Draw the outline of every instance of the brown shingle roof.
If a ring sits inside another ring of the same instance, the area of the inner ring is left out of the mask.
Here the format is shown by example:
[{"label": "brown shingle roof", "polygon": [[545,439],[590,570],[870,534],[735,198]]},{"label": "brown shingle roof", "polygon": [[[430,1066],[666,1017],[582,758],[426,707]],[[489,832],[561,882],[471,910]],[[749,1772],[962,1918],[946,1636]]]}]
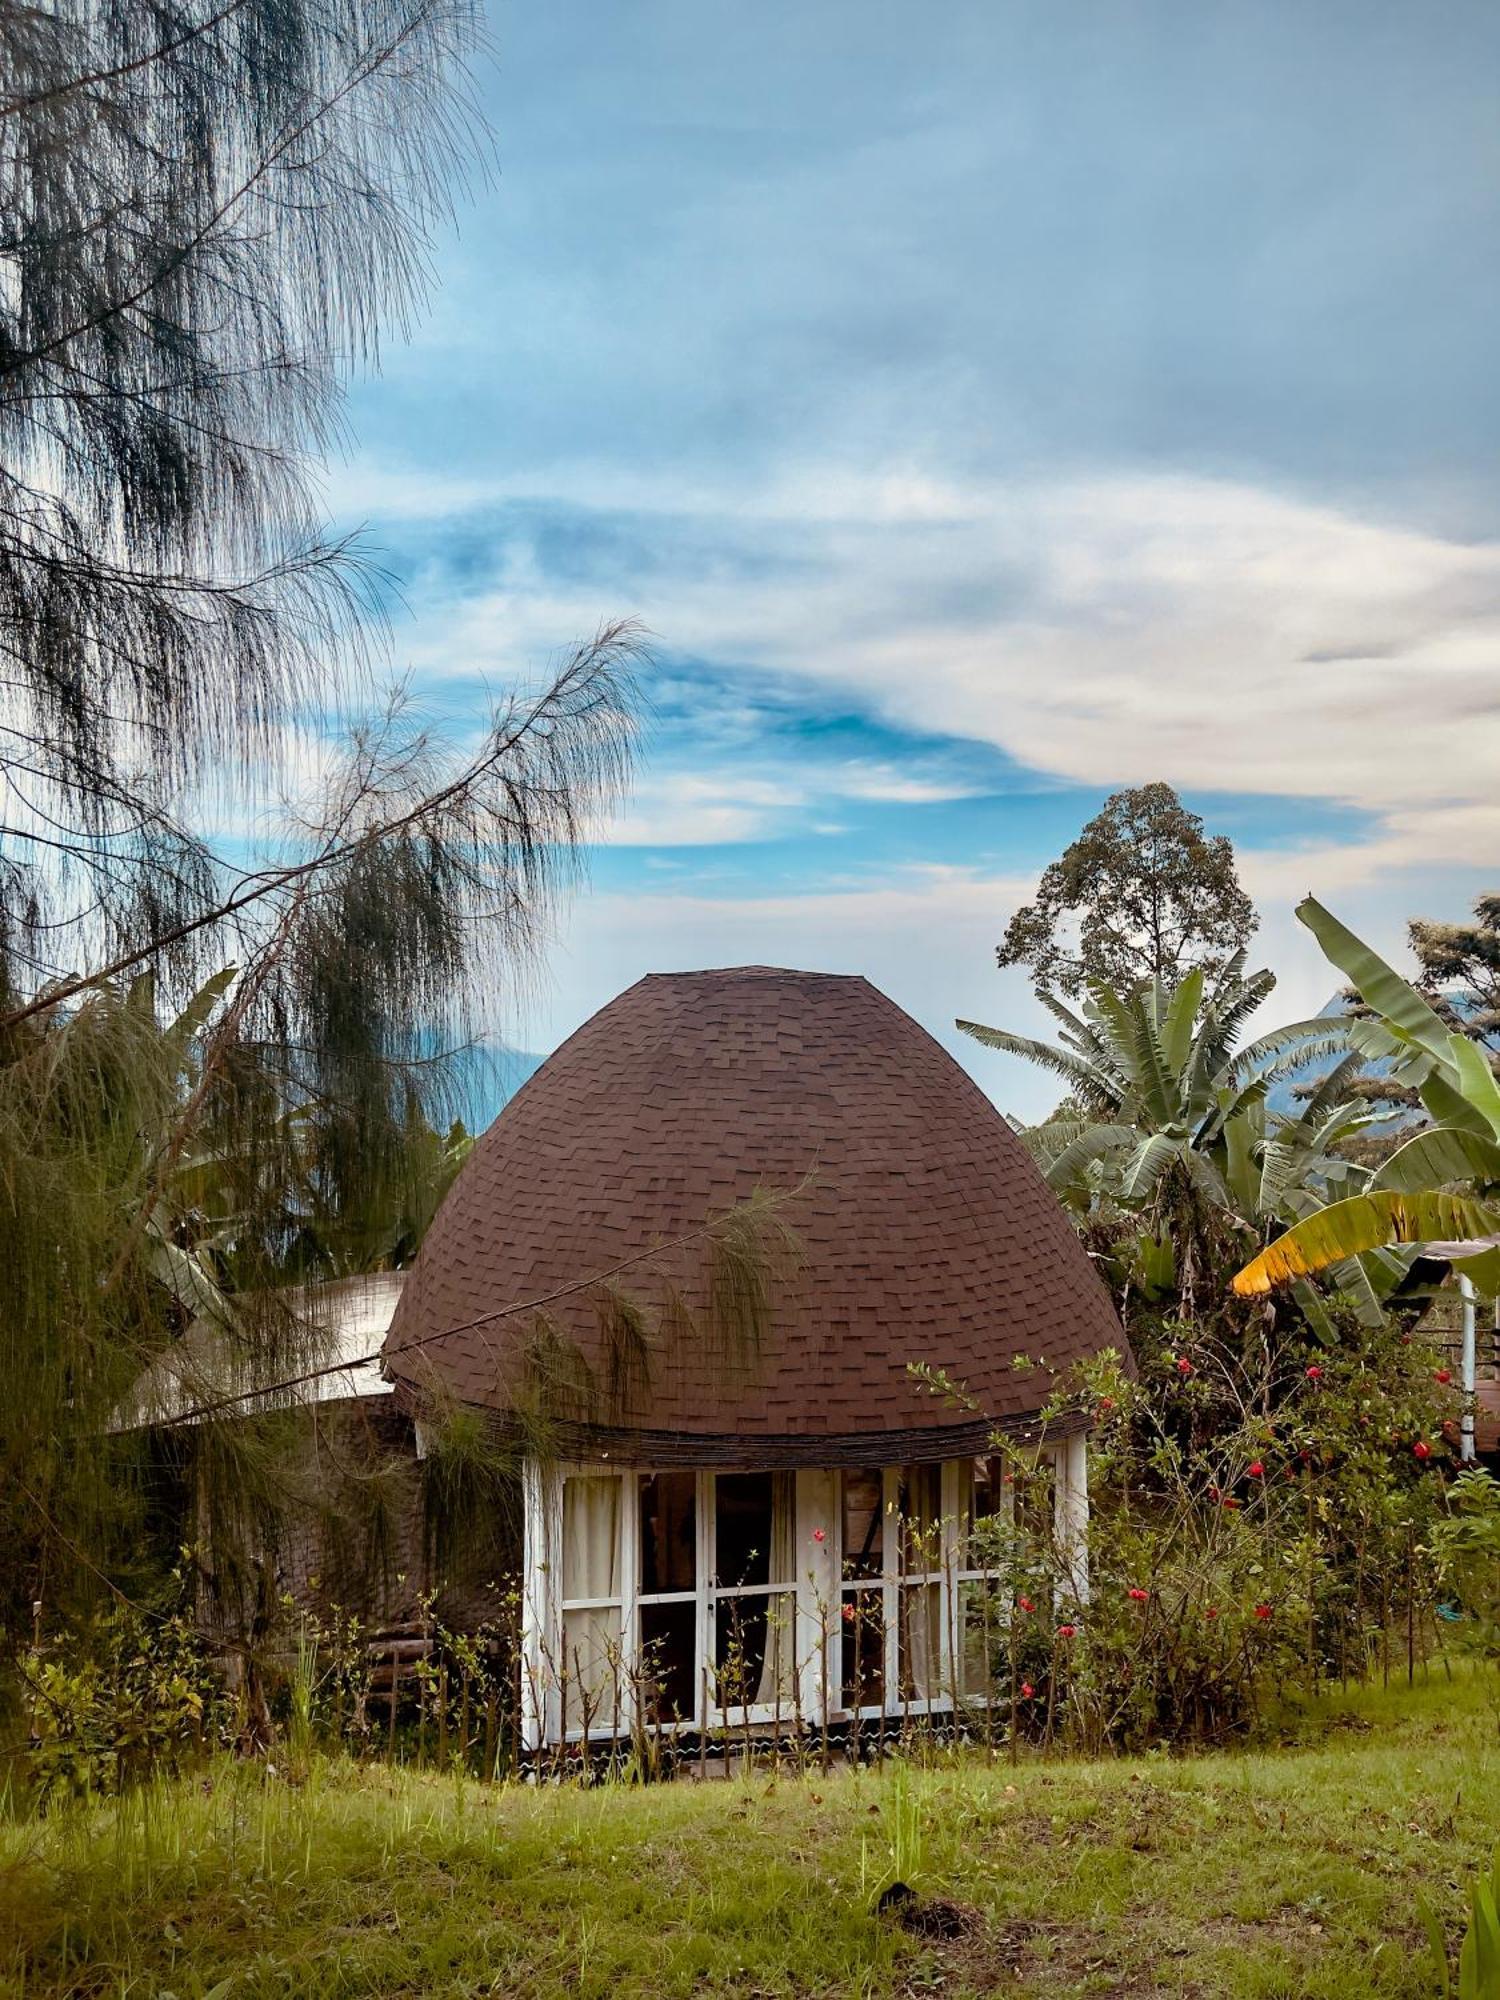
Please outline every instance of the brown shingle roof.
[{"label": "brown shingle roof", "polygon": [[[963,1070],[909,1016],[862,978],[754,967],[646,977],[597,1013],[548,1060],[483,1136],[442,1207],[410,1276],[386,1346],[387,1368],[419,1390],[430,1368],[457,1398],[503,1411],[513,1394],[530,1315],[466,1326],[498,1308],[553,1293],[685,1232],[758,1189],[802,1187],[784,1214],[803,1245],[800,1269],[776,1289],[772,1330],[752,1364],[735,1367],[692,1344],[657,1362],[629,1428],[649,1432],[656,1457],[727,1440],[757,1441],[759,1457],[781,1461],[863,1451],[870,1433],[927,1457],[976,1422],[908,1377],[911,1361],[946,1368],[994,1419],[1013,1424],[1035,1415],[1055,1370],[1125,1341],[1107,1295],[1062,1211],[1013,1132]],[[598,1365],[602,1350],[596,1294],[574,1292],[548,1306],[549,1317]],[[669,1251],[663,1264],[688,1298],[703,1298],[704,1249]],[[659,1305],[666,1287],[655,1265],[621,1280],[641,1300]],[[1049,1370],[1016,1370],[1020,1354],[1044,1360]]]}]

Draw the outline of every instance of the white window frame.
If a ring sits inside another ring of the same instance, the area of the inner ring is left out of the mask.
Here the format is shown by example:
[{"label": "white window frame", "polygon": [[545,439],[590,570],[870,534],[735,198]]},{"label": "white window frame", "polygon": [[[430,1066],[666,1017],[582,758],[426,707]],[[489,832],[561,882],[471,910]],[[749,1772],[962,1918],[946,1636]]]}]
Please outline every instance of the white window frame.
[{"label": "white window frame", "polygon": [[[822,1722],[825,1689],[830,1723],[941,1713],[987,1701],[957,1686],[962,1670],[963,1587],[985,1580],[986,1572],[963,1565],[965,1525],[970,1518],[974,1455],[940,1464],[940,1568],[902,1573],[898,1505],[903,1466],[882,1465],[882,1573],[869,1581],[844,1578],[843,1471],[808,1469],[785,1475],[793,1481],[795,1573],[791,1581],[735,1588],[714,1583],[717,1468],[695,1468],[695,1581],[693,1590],[640,1595],[641,1479],[686,1468],[577,1461],[544,1472],[528,1461],[524,1482],[527,1555],[522,1608],[523,1739],[530,1750],[561,1739],[561,1692],[555,1665],[561,1659],[565,1612],[619,1608],[622,1657],[640,1662],[642,1609],[648,1605],[694,1603],[694,1697],[692,1714],[649,1726],[666,1734],[782,1724]],[[801,1684],[776,1703],[717,1703],[714,1662],[717,1606],[721,1600],[783,1597],[788,1615],[782,1642],[792,1645],[792,1674]],[[561,1599],[563,1487],[566,1479],[606,1477],[623,1481],[617,1516],[618,1597]],[[845,1591],[879,1591],[884,1645],[882,1703],[844,1707],[842,1646]],[[1087,1513],[1086,1448],[1082,1434],[1043,1448],[1052,1468],[1060,1539],[1074,1566],[1069,1582],[1081,1603],[1087,1594],[1084,1534]],[[901,1593],[938,1586],[940,1610],[935,1694],[901,1699]],[[623,1735],[637,1726],[633,1688],[622,1688],[617,1727]],[[590,1718],[590,1740],[614,1733],[614,1704],[607,1715]],[[581,1742],[585,1730],[570,1714],[565,1740]],[[1013,1512],[1014,1487],[1002,1488],[1003,1512]],[[753,1468],[724,1467],[731,1474]]]},{"label": "white window frame", "polygon": [[[880,1576],[863,1579],[845,1576],[846,1551],[843,1546],[844,1482],[849,1473],[841,1471],[836,1480],[838,1549],[836,1559],[838,1584],[830,1668],[831,1720],[858,1721],[944,1712],[953,1707],[954,1606],[948,1584],[958,1578],[961,1482],[973,1461],[942,1461],[939,1467],[939,1568],[919,1571],[902,1569],[899,1495],[907,1465],[879,1466],[882,1484],[882,1564]],[[844,1603],[853,1594],[872,1596],[879,1592],[882,1623],[882,1702],[851,1705],[844,1703],[842,1644]],[[939,1588],[939,1627],[935,1695],[903,1697],[901,1693],[901,1617],[903,1592],[915,1593],[935,1587]],[[869,1472],[878,1468],[873,1464],[850,1471]]]}]

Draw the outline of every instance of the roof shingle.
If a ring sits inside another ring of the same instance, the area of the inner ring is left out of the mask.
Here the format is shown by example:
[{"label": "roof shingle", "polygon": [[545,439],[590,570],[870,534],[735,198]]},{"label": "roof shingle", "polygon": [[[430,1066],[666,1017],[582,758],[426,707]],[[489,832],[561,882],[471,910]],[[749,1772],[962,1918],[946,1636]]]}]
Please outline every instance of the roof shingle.
[{"label": "roof shingle", "polygon": [[[1125,1341],[1108,1297],[1065,1215],[1014,1133],[959,1065],[897,1006],[862,978],[749,967],[646,977],[594,1015],[539,1069],[480,1140],[433,1224],[408,1281],[386,1344],[386,1369],[417,1390],[432,1374],[459,1400],[503,1411],[513,1397],[532,1314],[471,1322],[558,1291],[546,1314],[598,1368],[604,1364],[597,1287],[567,1290],[688,1231],[758,1190],[800,1190],[782,1212],[803,1246],[799,1269],[775,1289],[770,1334],[754,1357],[735,1364],[690,1339],[656,1355],[647,1392],[625,1422],[657,1439],[756,1441],[785,1463],[835,1439],[898,1434],[935,1452],[945,1431],[971,1430],[975,1419],[911,1379],[908,1363],[945,1368],[991,1418],[1009,1425],[1033,1416],[1050,1391],[1052,1373]],[[619,1280],[649,1307],[660,1307],[670,1284],[701,1306],[705,1285],[702,1242],[639,1265]],[[1048,1365],[1018,1370],[1019,1355]]]}]

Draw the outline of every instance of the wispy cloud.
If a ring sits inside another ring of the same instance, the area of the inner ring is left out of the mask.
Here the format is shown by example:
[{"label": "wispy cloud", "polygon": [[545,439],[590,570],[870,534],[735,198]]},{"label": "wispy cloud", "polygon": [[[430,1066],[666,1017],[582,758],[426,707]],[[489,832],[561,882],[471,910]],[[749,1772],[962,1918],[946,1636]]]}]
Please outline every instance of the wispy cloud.
[{"label": "wispy cloud", "polygon": [[[640,615],[674,657],[707,659],[821,690],[905,728],[991,745],[1036,771],[1099,787],[1160,777],[1186,787],[1346,802],[1380,818],[1368,866],[1467,856],[1476,833],[1490,834],[1500,748],[1500,544],[1467,542],[1236,483],[1181,476],[1119,476],[956,491],[942,516],[890,517],[868,501],[883,490],[879,478],[824,475],[820,488],[849,496],[845,512],[806,516],[796,498],[818,482],[784,482],[683,525],[679,514],[579,512],[567,561],[559,564],[522,510],[507,517],[477,574],[451,575],[437,546],[417,584],[416,655],[427,673],[503,673],[612,610]],[[875,769],[845,774],[845,796],[916,798],[942,779]]]}]

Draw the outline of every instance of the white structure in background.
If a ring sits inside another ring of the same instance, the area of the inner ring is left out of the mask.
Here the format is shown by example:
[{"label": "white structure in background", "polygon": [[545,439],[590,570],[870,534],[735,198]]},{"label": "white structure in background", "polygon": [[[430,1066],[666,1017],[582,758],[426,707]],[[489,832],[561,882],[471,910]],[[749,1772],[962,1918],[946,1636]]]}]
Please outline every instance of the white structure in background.
[{"label": "white structure in background", "polygon": [[289,1288],[274,1299],[297,1329],[295,1348],[306,1357],[302,1365],[284,1364],[267,1378],[263,1369],[253,1370],[218,1321],[202,1316],[142,1374],[119,1421],[122,1429],[193,1421],[192,1412],[205,1409],[251,1414],[267,1408],[302,1407],[392,1395],[394,1385],[381,1371],[380,1352],[401,1294],[405,1272],[372,1273]]}]

